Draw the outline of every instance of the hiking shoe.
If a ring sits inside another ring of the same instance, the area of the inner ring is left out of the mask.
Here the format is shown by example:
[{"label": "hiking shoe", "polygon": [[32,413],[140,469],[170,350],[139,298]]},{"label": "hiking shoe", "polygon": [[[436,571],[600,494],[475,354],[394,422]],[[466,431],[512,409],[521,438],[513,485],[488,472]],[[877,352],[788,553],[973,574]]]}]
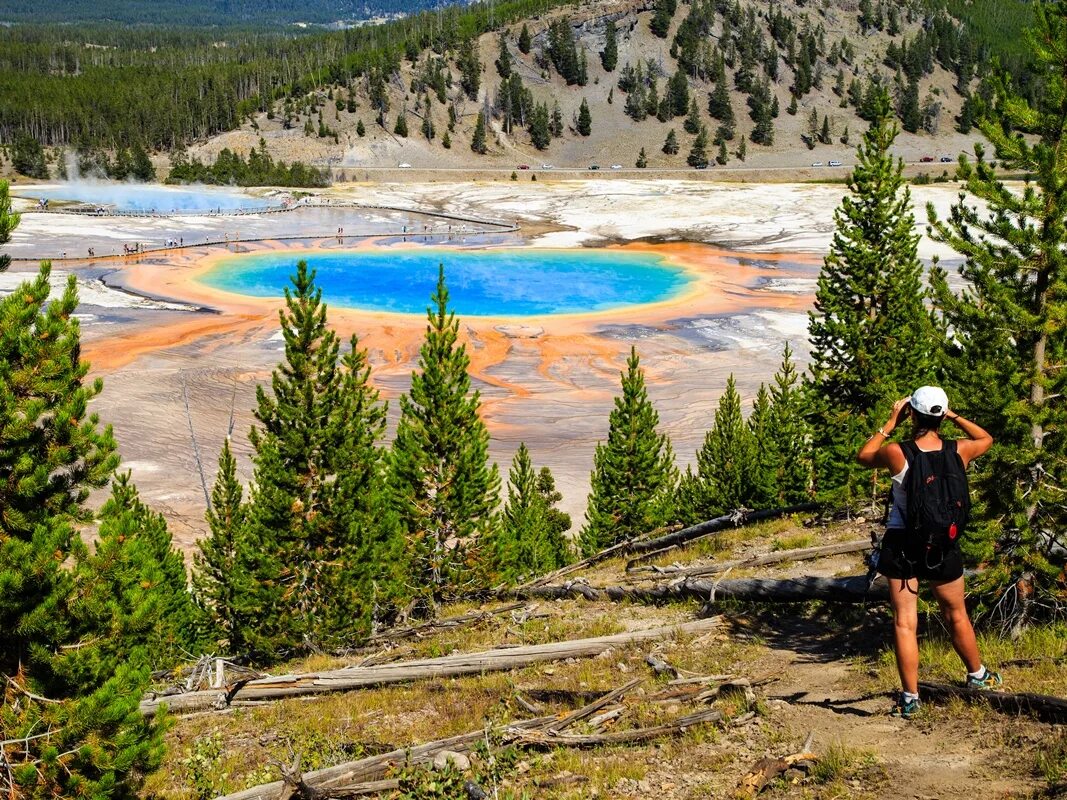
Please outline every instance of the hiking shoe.
[{"label": "hiking shoe", "polygon": [[921,703],[918,699],[910,700],[905,700],[902,693],[898,697],[897,701],[890,712],[890,716],[899,717],[903,719],[911,719],[919,714],[922,708]]},{"label": "hiking shoe", "polygon": [[1002,679],[999,673],[991,671],[987,667],[983,676],[978,678],[968,675],[966,682],[966,687],[972,689],[990,689],[1000,685],[1002,683]]}]

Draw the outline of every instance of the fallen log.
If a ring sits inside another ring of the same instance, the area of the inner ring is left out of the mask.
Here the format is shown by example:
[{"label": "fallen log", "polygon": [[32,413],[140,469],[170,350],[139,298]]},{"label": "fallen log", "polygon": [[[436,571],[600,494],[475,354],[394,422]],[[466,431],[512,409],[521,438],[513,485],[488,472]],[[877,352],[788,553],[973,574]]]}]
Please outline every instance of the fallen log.
[{"label": "fallen log", "polygon": [[166,706],[173,714],[223,708],[232,705],[252,705],[283,698],[372,687],[431,678],[449,677],[515,669],[542,662],[595,656],[613,647],[668,638],[680,634],[696,634],[710,631],[718,626],[719,619],[711,618],[681,624],[593,638],[498,649],[473,653],[363,667],[351,667],[312,673],[271,676],[248,681],[235,689],[199,691],[163,696],[147,696],[140,704],[141,713],[153,715],[158,707]]},{"label": "fallen log", "polygon": [[811,751],[814,736],[812,732],[799,752],[779,758],[767,757],[757,760],[742,778],[738,788],[738,795],[744,797],[755,797],[774,780],[792,769],[799,767],[801,772],[807,773],[813,765],[817,758]]},{"label": "fallen log", "polygon": [[806,503],[779,508],[754,511],[740,509],[704,522],[655,538],[634,542],[629,552],[640,554],[665,551],[693,541],[725,530],[796,513],[802,513],[817,510],[818,504]]},{"label": "fallen log", "polygon": [[729,599],[758,602],[803,602],[815,600],[850,603],[879,602],[888,599],[887,582],[880,576],[869,591],[866,577],[861,575],[842,578],[802,577],[787,579],[745,578],[715,581],[696,578],[690,578],[644,587],[625,585],[594,586],[578,581],[562,584],[509,590],[509,596],[519,599],[558,599],[583,598],[592,601],[629,601],[641,603],[656,603],[680,599],[693,599],[707,601]]},{"label": "fallen log", "polygon": [[[484,739],[487,730],[480,729],[444,739],[430,742],[309,772],[302,775],[302,784],[324,797],[335,796],[330,792],[337,792],[339,797],[348,787],[381,779],[392,767],[399,765],[417,765],[431,762],[438,753],[448,751],[463,753],[470,752],[476,744]],[[217,800],[279,800],[287,786],[283,779],[224,796]],[[535,729],[553,721],[556,717],[543,717],[515,723],[495,729],[501,733],[506,729]]]},{"label": "fallen log", "polygon": [[920,682],[919,687],[921,694],[926,697],[940,699],[958,698],[972,702],[984,703],[998,711],[1011,714],[1025,714],[1046,722],[1059,724],[1067,722],[1067,699],[1058,697],[1021,692],[1017,693],[1005,692],[926,682]]},{"label": "fallen log", "polygon": [[672,548],[696,538],[734,527],[790,514],[816,510],[817,504],[810,503],[759,511],[738,510],[699,524],[661,535],[652,534],[640,536],[620,542],[580,561],[522,584],[516,588],[525,589],[547,584],[613,557],[635,553],[648,553]]},{"label": "fallen log", "polygon": [[868,539],[833,544],[773,552],[748,558],[717,562],[694,567],[660,566],[645,566],[628,569],[628,573],[643,573],[638,577],[633,580],[653,580],[662,576],[681,577],[696,577],[722,573],[734,569],[741,569],[762,566],[789,561],[803,561],[870,549],[872,545]]}]

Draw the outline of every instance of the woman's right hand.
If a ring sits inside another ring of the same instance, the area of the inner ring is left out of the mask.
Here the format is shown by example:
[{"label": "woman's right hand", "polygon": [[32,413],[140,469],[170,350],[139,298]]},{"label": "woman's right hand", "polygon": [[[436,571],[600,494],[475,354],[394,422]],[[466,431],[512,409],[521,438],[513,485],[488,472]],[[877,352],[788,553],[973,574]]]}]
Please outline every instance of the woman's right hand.
[{"label": "woman's right hand", "polygon": [[905,420],[910,406],[910,397],[904,397],[895,402],[893,408],[889,421],[885,427],[886,431],[889,432]]}]

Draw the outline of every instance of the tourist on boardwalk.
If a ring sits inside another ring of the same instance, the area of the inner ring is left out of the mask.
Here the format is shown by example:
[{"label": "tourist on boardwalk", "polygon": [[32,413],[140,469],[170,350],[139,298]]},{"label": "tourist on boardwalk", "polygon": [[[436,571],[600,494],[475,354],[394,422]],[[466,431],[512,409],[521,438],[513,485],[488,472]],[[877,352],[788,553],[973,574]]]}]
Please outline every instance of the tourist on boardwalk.
[{"label": "tourist on boardwalk", "polygon": [[[969,463],[989,450],[993,438],[977,424],[949,411],[947,394],[939,387],[925,386],[895,403],[889,421],[869,438],[856,457],[864,467],[888,469],[892,477],[892,491],[886,531],[879,548],[872,553],[873,566],[887,579],[894,620],[894,647],[903,691],[891,714],[909,719],[920,710],[918,686],[917,598],[919,578],[927,582],[941,610],[954,647],[967,669],[966,685],[973,688],[987,688],[1000,683],[1002,678],[983,665],[965,602],[963,567],[959,544],[965,528],[970,504],[965,471]],[[956,425],[969,438],[944,441],[938,433],[945,418]],[[887,442],[894,429],[909,417],[913,426],[910,437],[902,443]]]}]

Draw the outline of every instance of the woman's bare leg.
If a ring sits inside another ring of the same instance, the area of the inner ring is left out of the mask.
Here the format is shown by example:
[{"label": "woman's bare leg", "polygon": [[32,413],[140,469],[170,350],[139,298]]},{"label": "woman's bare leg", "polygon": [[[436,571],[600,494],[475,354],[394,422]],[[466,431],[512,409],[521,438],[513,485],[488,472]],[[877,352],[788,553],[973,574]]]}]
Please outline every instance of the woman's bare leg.
[{"label": "woman's bare leg", "polygon": [[977,672],[982,664],[972,624],[965,604],[964,579],[960,578],[946,583],[931,582],[931,589],[939,605],[950,634],[953,646],[969,672]]},{"label": "woman's bare leg", "polygon": [[919,655],[917,637],[917,597],[918,583],[916,579],[905,580],[893,578],[888,580],[890,592],[890,602],[894,617],[894,643],[896,659],[902,687],[905,692],[918,694],[918,675]]}]

